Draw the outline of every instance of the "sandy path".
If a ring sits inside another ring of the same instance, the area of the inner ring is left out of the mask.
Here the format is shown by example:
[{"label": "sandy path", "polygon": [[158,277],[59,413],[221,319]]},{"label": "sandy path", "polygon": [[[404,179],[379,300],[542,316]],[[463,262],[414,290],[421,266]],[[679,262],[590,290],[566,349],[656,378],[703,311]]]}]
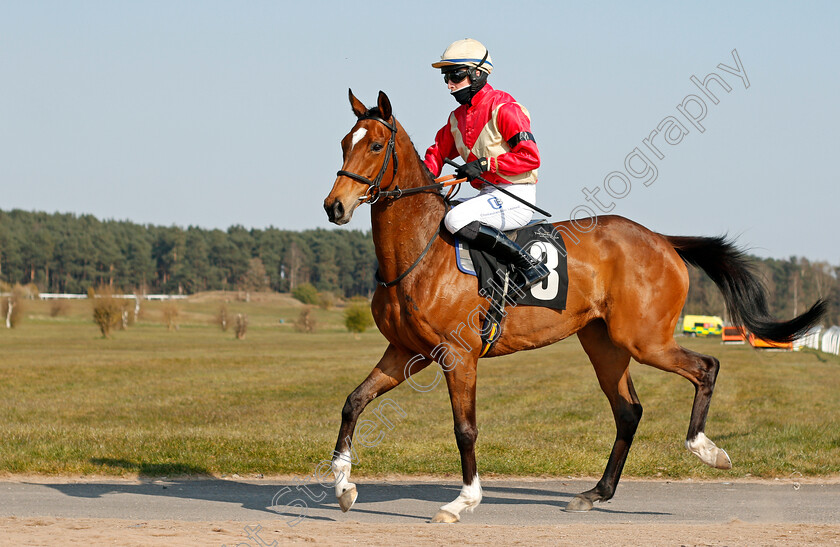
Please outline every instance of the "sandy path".
[{"label": "sandy path", "polygon": [[306,508],[304,520],[290,527],[293,515],[281,507],[268,508],[274,492],[296,484],[288,478],[249,480],[239,478],[155,479],[8,477],[0,481],[0,545],[179,545],[252,546],[302,543],[313,545],[393,545],[397,544],[436,545],[457,543],[471,545],[840,545],[840,485],[836,478],[795,481],[623,481],[615,499],[584,514],[563,512],[562,508],[574,493],[591,486],[592,480],[490,478],[484,482],[485,500],[475,513],[462,515],[462,522],[454,525],[433,525],[426,522],[440,504],[456,495],[459,485],[433,477],[397,477],[358,480],[360,497],[351,513],[341,514],[331,496]]},{"label": "sandy path", "polygon": [[290,529],[281,521],[267,521],[251,524],[251,538],[241,522],[132,521],[119,519],[9,518],[0,518],[0,545],[109,545],[132,546],[246,546],[298,544],[319,545],[442,545],[455,543],[465,545],[569,545],[588,546],[603,545],[652,546],[739,545],[750,546],[773,545],[840,545],[840,527],[833,525],[776,524],[753,524],[736,521],[724,524],[704,525],[628,524],[600,526],[583,524],[540,526],[505,526],[458,524],[454,525],[392,525],[348,523],[332,524],[312,523]]}]

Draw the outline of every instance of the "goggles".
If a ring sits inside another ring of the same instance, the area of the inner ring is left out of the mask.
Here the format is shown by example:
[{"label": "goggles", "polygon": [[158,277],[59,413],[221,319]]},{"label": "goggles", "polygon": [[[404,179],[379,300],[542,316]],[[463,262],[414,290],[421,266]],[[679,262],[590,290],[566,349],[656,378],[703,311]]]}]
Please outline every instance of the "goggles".
[{"label": "goggles", "polygon": [[443,78],[445,83],[449,83],[451,82],[457,84],[461,82],[468,77],[469,73],[468,69],[459,69],[461,70],[445,73],[443,74]]}]

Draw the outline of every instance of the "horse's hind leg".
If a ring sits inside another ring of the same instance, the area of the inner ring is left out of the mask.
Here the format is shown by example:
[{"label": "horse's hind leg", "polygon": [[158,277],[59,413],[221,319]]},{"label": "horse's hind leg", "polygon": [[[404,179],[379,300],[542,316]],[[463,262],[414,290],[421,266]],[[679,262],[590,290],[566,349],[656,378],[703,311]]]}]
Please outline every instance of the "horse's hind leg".
[{"label": "horse's hind leg", "polygon": [[458,497],[442,507],[432,519],[433,523],[450,523],[459,521],[461,511],[466,510],[470,513],[480,503],[482,496],[474,450],[477,437],[476,414],[475,410],[476,396],[476,362],[465,360],[445,373],[453,414],[456,442],[461,456],[463,485]]},{"label": "horse's hind leg", "polygon": [[373,399],[397,386],[405,380],[407,373],[414,374],[426,367],[431,361],[427,359],[420,359],[393,345],[389,345],[379,362],[364,381],[348,396],[342,411],[342,422],[332,462],[332,470],[336,478],[335,487],[341,509],[346,512],[351,508],[357,497],[356,485],[349,482],[353,456],[352,439],[357,420],[364,409]]},{"label": "horse's hind leg", "polygon": [[593,489],[578,495],[570,501],[566,508],[567,511],[587,511],[592,508],[594,502],[602,502],[612,498],[620,478],[636,430],[642,415],[642,407],[638,399],[629,374],[630,353],[625,349],[615,345],[608,336],[605,323],[597,319],[578,332],[579,339],[593,365],[601,387],[608,399],[614,416],[617,431],[613,447],[602,478]]},{"label": "horse's hind leg", "polygon": [[695,385],[695,394],[686,441],[686,448],[708,465],[720,469],[730,469],[732,465],[728,454],[705,436],[705,425],[719,368],[719,360],[713,357],[697,353],[681,347],[671,338],[662,348],[654,350],[643,348],[638,356],[634,356],[639,362],[682,375]]}]

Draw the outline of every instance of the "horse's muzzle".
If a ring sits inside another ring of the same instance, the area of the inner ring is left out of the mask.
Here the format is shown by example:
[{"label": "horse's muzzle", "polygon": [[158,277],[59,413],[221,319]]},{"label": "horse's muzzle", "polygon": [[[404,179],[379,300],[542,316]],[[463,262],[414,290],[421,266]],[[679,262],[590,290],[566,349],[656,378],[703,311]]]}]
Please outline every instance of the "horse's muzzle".
[{"label": "horse's muzzle", "polygon": [[336,199],[330,204],[325,200],[324,207],[327,214],[329,221],[336,224],[345,224],[348,220],[344,218],[345,212],[344,204],[338,199]]}]

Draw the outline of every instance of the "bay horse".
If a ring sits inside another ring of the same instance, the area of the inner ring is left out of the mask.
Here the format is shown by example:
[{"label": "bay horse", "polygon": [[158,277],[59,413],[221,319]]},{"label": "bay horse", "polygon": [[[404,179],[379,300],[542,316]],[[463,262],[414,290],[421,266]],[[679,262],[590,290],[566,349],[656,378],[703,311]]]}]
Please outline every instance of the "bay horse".
[{"label": "bay horse", "polygon": [[[628,372],[631,360],[683,376],[696,387],[685,446],[709,467],[731,469],[730,457],[703,433],[719,366],[719,360],[678,346],[673,335],[688,293],[687,263],[703,269],[722,291],[731,320],[762,338],[779,342],[790,341],[818,322],[827,304],[820,299],[806,313],[787,321],[775,321],[769,313],[764,287],[744,253],[723,237],[675,237],[658,234],[617,215],[590,218],[592,229],[578,230],[568,221],[554,224],[554,228],[575,236],[567,247],[569,285],[566,310],[508,305],[503,332],[487,358],[545,346],[576,334],[591,362],[614,415],[617,434],[603,475],[595,487],[576,496],[567,504],[566,511],[585,511],[613,497],[643,410]],[[476,439],[476,367],[482,346],[477,330],[463,328],[466,316],[476,308],[488,309],[487,300],[479,294],[476,278],[458,271],[453,237],[440,226],[448,205],[438,189],[423,190],[434,182],[405,131],[394,117],[388,96],[380,91],[376,107],[368,109],[350,91],[349,98],[357,122],[341,142],[344,163],[324,204],[329,220],[339,226],[348,223],[359,205],[369,202],[380,283],[372,299],[373,318],[389,345],[371,373],[346,399],[331,469],[335,477],[336,494],[342,511],[350,510],[359,493],[350,479],[353,433],[360,414],[372,400],[394,388],[436,360],[441,365],[450,396],[456,442],[461,457],[463,488],[455,500],[441,507],[431,522],[457,522],[462,511],[475,509],[482,497],[474,450]],[[458,348],[460,354],[456,366],[445,366],[439,348]]]}]

